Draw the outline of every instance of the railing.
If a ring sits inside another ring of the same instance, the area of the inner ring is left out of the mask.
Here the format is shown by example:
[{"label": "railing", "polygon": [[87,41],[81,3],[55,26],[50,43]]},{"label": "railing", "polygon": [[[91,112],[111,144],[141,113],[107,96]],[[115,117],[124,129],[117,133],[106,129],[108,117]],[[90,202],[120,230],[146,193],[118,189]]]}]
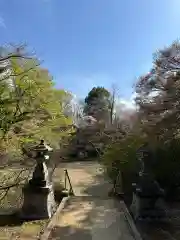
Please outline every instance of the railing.
[{"label": "railing", "polygon": [[[64,178],[64,184],[65,190],[69,191],[68,192],[68,195],[74,196],[75,195],[73,190],[71,182],[67,169],[65,169],[64,172],[65,173]],[[67,185],[69,185],[69,190],[67,189]]]},{"label": "railing", "polygon": [[122,198],[123,198],[124,195],[123,190],[122,174],[121,171],[119,171],[116,178],[114,183],[113,186],[113,192],[111,192],[115,195],[117,195]]}]

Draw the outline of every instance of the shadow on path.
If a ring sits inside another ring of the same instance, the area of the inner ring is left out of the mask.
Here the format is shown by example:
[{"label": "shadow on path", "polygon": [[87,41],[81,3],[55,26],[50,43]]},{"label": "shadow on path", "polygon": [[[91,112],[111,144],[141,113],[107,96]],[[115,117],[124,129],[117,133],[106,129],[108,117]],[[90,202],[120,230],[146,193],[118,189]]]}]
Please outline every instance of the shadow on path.
[{"label": "shadow on path", "polygon": [[72,240],[70,239],[88,240],[90,239],[97,240],[101,239],[106,240],[119,240],[117,239],[126,240],[132,240],[134,239],[130,233],[125,219],[124,212],[120,206],[119,208],[120,202],[110,198],[108,194],[112,187],[100,164],[95,162],[77,162],[75,163],[62,164],[64,168],[67,168],[69,175],[72,180],[72,183],[75,194],[75,197],[71,197],[68,201],[66,206],[62,211],[49,238],[50,239],[57,239],[66,240],[64,239]]},{"label": "shadow on path", "polygon": [[63,235],[63,239],[66,240],[66,239],[70,240],[74,239],[81,240],[92,240],[92,237],[89,230],[82,229],[80,228],[76,228],[67,226],[65,227],[55,227],[53,233],[52,231],[52,236],[51,234],[50,239],[52,239],[61,240]]},{"label": "shadow on path", "polygon": [[67,205],[63,210],[59,219],[49,238],[50,239],[59,239],[63,240],[67,239],[71,240],[72,239],[92,239],[97,240],[101,239],[106,240],[119,240],[117,239],[126,240],[132,240],[134,239],[130,232],[126,221],[125,220],[124,212],[122,210],[119,206],[120,204],[115,202],[113,199],[104,199],[96,197],[86,196],[80,197],[72,197]]}]

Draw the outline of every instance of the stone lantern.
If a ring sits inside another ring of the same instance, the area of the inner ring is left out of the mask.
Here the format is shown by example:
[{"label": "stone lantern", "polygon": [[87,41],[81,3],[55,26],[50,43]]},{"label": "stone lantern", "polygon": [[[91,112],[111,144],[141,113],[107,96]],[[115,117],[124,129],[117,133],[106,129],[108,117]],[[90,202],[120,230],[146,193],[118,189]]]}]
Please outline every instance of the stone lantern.
[{"label": "stone lantern", "polygon": [[43,140],[41,140],[40,144],[30,149],[31,154],[28,154],[36,160],[36,166],[32,177],[23,189],[24,200],[21,213],[21,217],[24,219],[40,219],[51,218],[55,210],[55,206],[56,206],[54,198],[54,194],[52,181],[49,176],[49,172],[47,166],[47,162],[50,158],[49,153],[53,149],[46,145],[45,144]]},{"label": "stone lantern", "polygon": [[147,144],[144,144],[137,152],[138,158],[140,162],[141,166],[138,177],[137,182],[132,184],[133,188],[133,198],[132,202],[131,207],[130,207],[133,214],[134,218],[138,220],[146,218],[153,218],[153,219],[165,217],[165,212],[161,205],[159,208],[157,205],[158,200],[164,197],[164,193],[163,189],[161,189],[158,183],[155,179],[152,169],[153,162],[154,160],[153,158],[152,153],[149,149]]}]

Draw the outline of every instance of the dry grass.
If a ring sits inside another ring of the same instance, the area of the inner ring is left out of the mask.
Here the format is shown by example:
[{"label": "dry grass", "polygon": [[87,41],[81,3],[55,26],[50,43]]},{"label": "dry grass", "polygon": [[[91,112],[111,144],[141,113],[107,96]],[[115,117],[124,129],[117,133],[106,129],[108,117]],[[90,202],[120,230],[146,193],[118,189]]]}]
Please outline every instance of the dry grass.
[{"label": "dry grass", "polygon": [[38,239],[40,235],[44,230],[44,229],[48,223],[49,220],[38,220],[40,221],[36,221],[26,222],[19,226],[6,226],[2,228],[0,228],[0,240],[12,240],[19,239],[23,240]]}]

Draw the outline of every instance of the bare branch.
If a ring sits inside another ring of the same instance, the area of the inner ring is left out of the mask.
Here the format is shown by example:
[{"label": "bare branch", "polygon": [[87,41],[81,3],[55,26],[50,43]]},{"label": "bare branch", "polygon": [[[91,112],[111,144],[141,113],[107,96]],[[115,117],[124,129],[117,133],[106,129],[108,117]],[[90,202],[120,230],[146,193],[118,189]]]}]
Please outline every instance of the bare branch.
[{"label": "bare branch", "polygon": [[23,74],[25,74],[30,71],[34,69],[39,66],[41,66],[39,65],[43,62],[39,63],[32,67],[26,70],[22,71],[22,73],[16,74],[12,74],[8,75],[5,77],[1,79],[0,78],[0,82],[8,79],[12,77],[17,77]]},{"label": "bare branch", "polygon": [[35,58],[31,57],[24,56],[20,54],[11,54],[9,55],[4,57],[0,57],[0,62],[4,62],[10,59],[15,58],[27,59],[31,60]]},{"label": "bare branch", "polygon": [[16,183],[13,183],[9,185],[0,187],[0,191],[5,191],[5,192],[1,198],[0,197],[0,201],[1,201],[6,197],[8,193],[11,188],[19,186],[20,184],[26,180],[27,180],[28,177],[22,179],[18,181],[19,178],[22,173],[28,169],[22,169],[18,174],[14,181]]}]

